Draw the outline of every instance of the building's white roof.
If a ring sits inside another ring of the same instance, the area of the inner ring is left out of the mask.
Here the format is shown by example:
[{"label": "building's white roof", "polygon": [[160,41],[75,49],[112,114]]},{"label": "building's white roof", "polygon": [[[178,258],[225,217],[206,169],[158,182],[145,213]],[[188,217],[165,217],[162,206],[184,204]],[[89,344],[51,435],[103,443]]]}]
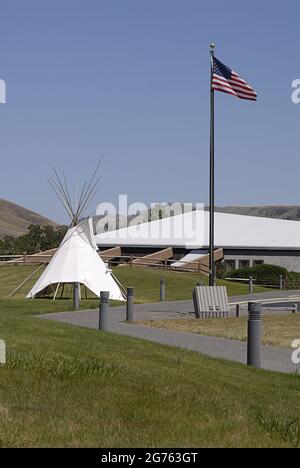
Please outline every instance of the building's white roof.
[{"label": "building's white roof", "polygon": [[[193,211],[184,214],[135,226],[131,226],[115,231],[107,232],[94,236],[98,245],[113,246],[165,247],[170,246],[190,249],[205,248],[209,247],[209,211]],[[300,249],[300,222],[294,221],[255,217],[221,213],[215,212],[215,246],[226,248],[255,248],[278,249]]]},{"label": "building's white roof", "polygon": [[77,282],[83,284],[99,298],[101,290],[110,292],[110,299],[119,300],[124,300],[122,293],[118,285],[100,257],[94,247],[93,235],[89,225],[90,223],[83,222],[83,223],[73,228],[69,229],[63,241],[49,264],[27,296],[27,298],[33,298],[40,292],[49,286],[66,283],[73,283]]}]

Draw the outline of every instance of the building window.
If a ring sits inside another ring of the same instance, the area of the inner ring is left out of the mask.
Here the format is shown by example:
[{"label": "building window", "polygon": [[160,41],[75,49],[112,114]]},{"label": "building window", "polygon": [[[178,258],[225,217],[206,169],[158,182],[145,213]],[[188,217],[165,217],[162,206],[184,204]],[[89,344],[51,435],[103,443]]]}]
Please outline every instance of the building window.
[{"label": "building window", "polygon": [[235,260],[225,260],[225,272],[228,273],[235,270]]},{"label": "building window", "polygon": [[249,268],[250,266],[250,261],[248,260],[239,260],[239,269]]},{"label": "building window", "polygon": [[263,265],[264,263],[264,261],[262,260],[253,260],[253,267],[260,266],[258,265]]}]

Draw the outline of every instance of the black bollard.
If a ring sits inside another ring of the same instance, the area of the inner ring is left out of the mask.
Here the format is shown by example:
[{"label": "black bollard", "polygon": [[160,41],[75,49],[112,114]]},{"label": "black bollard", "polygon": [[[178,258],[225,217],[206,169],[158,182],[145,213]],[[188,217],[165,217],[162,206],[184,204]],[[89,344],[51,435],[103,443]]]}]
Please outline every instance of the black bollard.
[{"label": "black bollard", "polygon": [[283,275],[280,275],[279,282],[279,286],[280,290],[283,290]]},{"label": "black bollard", "polygon": [[239,318],[240,316],[240,304],[236,304],[236,318]]},{"label": "black bollard", "polygon": [[253,278],[251,275],[249,278],[249,294],[253,294]]},{"label": "black bollard", "polygon": [[248,304],[248,314],[249,312],[248,321],[248,331],[247,354],[247,364],[257,368],[261,368],[261,351],[262,329],[262,304],[250,302]]},{"label": "black bollard", "polygon": [[73,285],[73,310],[78,310],[80,307],[80,300],[79,293],[80,283],[76,282]]},{"label": "black bollard", "polygon": [[99,325],[98,329],[102,331],[108,331],[109,326],[108,325],[109,305],[109,292],[105,291],[101,291],[100,296],[99,318]]},{"label": "black bollard", "polygon": [[127,295],[126,314],[126,321],[128,322],[132,322],[133,320],[133,313],[134,295],[134,288],[130,287],[128,288],[127,289]]}]

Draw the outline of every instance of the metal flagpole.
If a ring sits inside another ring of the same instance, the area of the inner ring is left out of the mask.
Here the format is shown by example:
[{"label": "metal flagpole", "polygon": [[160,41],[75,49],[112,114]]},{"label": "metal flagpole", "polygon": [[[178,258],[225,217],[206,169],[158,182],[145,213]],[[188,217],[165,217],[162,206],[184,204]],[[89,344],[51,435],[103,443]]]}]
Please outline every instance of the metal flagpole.
[{"label": "metal flagpole", "polygon": [[211,64],[211,68],[210,109],[210,181],[209,210],[210,214],[209,245],[209,286],[215,286],[215,274],[214,251],[214,222],[215,200],[215,192],[214,185],[215,173],[214,150],[214,90],[212,89],[213,71],[213,63],[215,44],[210,44]]}]

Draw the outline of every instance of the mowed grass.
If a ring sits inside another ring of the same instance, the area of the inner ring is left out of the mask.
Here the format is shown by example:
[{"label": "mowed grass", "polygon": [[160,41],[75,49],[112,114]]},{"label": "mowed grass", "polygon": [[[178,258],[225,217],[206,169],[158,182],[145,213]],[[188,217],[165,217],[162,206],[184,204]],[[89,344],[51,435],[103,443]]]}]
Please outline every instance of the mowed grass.
[{"label": "mowed grass", "polygon": [[[213,336],[242,341],[247,341],[247,323],[248,319],[244,316],[239,318],[219,319],[205,319],[201,320],[191,319],[172,319],[160,320],[138,321],[137,323],[158,328],[164,328],[186,333],[194,333],[209,336]],[[278,346],[287,348],[291,348],[292,342],[296,339],[300,339],[300,315],[288,312],[283,315],[267,315],[263,316],[263,335],[262,340],[264,345]]]},{"label": "mowed grass", "polygon": [[[45,311],[70,310],[71,301],[7,299],[8,292],[27,274],[20,266],[7,271],[0,269],[0,338],[7,342],[7,364],[0,367],[0,446],[7,447],[237,447],[296,447],[300,445],[300,377],[257,370],[233,363],[208,358],[195,353],[125,337],[43,320],[32,316]],[[117,271],[119,279],[126,285],[136,287],[137,301],[157,300],[160,272],[124,268]],[[196,277],[175,274],[176,278],[167,273],[169,289],[172,281],[179,290],[182,285],[183,291],[173,291],[181,299],[189,298]],[[89,299],[96,306],[98,301]]]},{"label": "mowed grass", "polygon": [[300,376],[278,374],[255,370],[237,364],[215,360],[190,352],[106,333],[83,329],[30,317],[26,312],[1,309],[0,318],[0,336],[7,342],[8,364],[0,367],[0,444],[4,447],[43,447],[47,446],[70,447],[210,447],[214,446],[235,447],[287,447],[298,446],[300,442],[299,406],[300,396]]},{"label": "mowed grass", "polygon": [[[197,273],[190,273],[166,271],[151,269],[147,269],[124,267],[119,267],[113,271],[118,279],[125,287],[130,286],[135,288],[136,298],[138,302],[155,302],[159,301],[159,286],[160,278],[164,278],[166,282],[166,301],[191,299],[193,289],[199,281],[208,284],[208,278]],[[217,284],[221,286],[227,286],[227,291],[229,296],[243,295],[248,294],[248,285],[222,280],[218,280]],[[258,286],[254,286],[254,293],[262,292],[271,290]]]},{"label": "mowed grass", "polygon": [[[159,286],[160,278],[165,278],[166,282],[166,300],[170,301],[175,300],[180,300],[191,299],[193,289],[197,282],[201,281],[207,285],[208,278],[196,273],[184,273],[180,272],[164,271],[156,269],[144,269],[135,267],[131,268],[126,266],[114,268],[114,274],[124,287],[135,287],[135,298],[138,303],[159,301]],[[12,265],[10,266],[0,266],[0,298],[6,297],[32,273],[38,268],[35,266]],[[226,285],[229,296],[238,295],[243,295],[248,293],[248,286],[244,284],[234,283],[222,280],[218,280],[218,285]],[[43,270],[40,270],[34,277],[19,290],[15,297],[21,300],[29,292]],[[261,292],[266,291],[266,288],[255,286],[253,292]],[[93,304],[90,299],[96,299],[90,292],[87,300]],[[83,299],[83,305],[86,305],[86,299]],[[84,290],[81,297],[85,297]]]}]

